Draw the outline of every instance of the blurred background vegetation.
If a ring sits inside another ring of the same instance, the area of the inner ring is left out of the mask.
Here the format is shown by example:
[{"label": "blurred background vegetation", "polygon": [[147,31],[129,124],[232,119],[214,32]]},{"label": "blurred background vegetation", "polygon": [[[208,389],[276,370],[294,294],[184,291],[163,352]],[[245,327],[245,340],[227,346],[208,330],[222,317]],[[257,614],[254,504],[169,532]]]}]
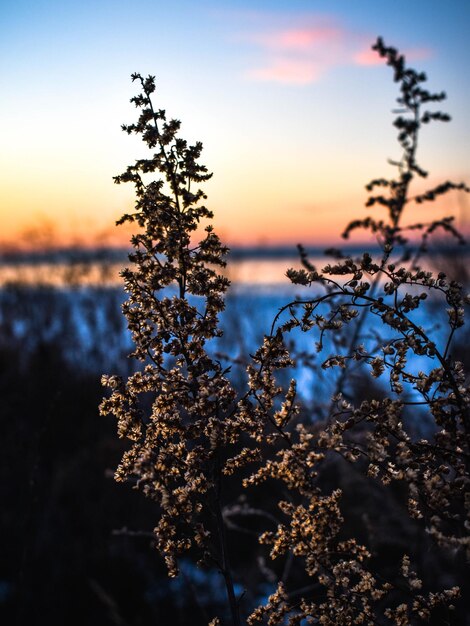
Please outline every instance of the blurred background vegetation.
[{"label": "blurred background vegetation", "polygon": [[[129,375],[133,364],[126,356],[132,346],[119,308],[125,294],[115,280],[116,258],[100,259],[101,271],[96,272],[96,261],[76,255],[61,263],[61,281],[51,285],[51,268],[36,261],[36,281],[25,281],[25,265],[16,265],[16,280],[11,273],[0,289],[0,368],[3,496],[1,514],[3,537],[0,559],[0,615],[5,623],[45,625],[77,624],[135,626],[146,624],[205,625],[216,611],[223,615],[224,590],[215,571],[200,571],[188,560],[179,578],[170,582],[163,563],[152,546],[151,528],[156,516],[155,503],[145,499],[129,485],[116,485],[112,476],[126,446],[117,437],[113,420],[98,416],[98,408],[103,392],[99,378],[104,371]],[[401,554],[412,544],[421,570],[430,573],[425,587],[449,587],[462,577],[464,561],[439,551],[426,536],[421,523],[410,520],[406,507],[406,494],[396,485],[386,488],[360,475],[360,468],[333,461],[323,480],[326,488],[341,486],[347,521],[343,533],[370,542],[382,571],[396,566]],[[228,295],[228,309],[222,323],[226,334],[216,349],[236,357],[249,352],[258,343],[284,298],[282,289],[259,283],[255,285],[236,286]],[[272,592],[272,564],[254,535],[240,534],[235,516],[229,532],[235,564],[249,582],[248,595],[257,602]],[[470,285],[470,277],[464,249],[449,249],[441,245],[431,258],[440,269]],[[469,372],[468,332],[465,328],[454,350]],[[357,397],[380,393],[380,388],[371,389],[371,380],[358,377],[355,386]],[[463,600],[453,623],[464,623],[470,590],[464,581]],[[269,501],[276,502],[268,484],[257,494],[269,511]],[[233,368],[233,378],[243,385],[243,362]],[[2,268],[12,270],[11,259],[3,258]],[[299,574],[298,589],[309,583]],[[258,530],[255,517],[247,527]],[[232,273],[237,276],[236,261]]]}]

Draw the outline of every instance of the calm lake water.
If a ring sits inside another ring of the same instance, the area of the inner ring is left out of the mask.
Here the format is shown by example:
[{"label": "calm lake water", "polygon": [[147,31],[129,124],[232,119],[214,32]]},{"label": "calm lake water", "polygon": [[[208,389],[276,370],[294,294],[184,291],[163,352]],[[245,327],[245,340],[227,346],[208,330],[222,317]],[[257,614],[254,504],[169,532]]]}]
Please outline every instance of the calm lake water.
[{"label": "calm lake water", "polygon": [[[120,251],[108,257],[104,256],[98,259],[89,254],[75,255],[67,252],[51,258],[47,256],[32,258],[27,256],[0,260],[0,287],[13,283],[27,285],[41,285],[58,287],[79,286],[102,286],[117,287],[123,283],[119,274],[123,267],[129,265],[124,252]],[[248,254],[235,251],[223,272],[232,281],[233,285],[244,288],[265,286],[279,289],[282,285],[289,286],[290,282],[286,276],[287,268],[301,268],[300,261],[294,250],[284,251],[263,250]],[[468,249],[459,249],[449,253],[440,253],[423,259],[422,267],[436,271],[436,268],[455,275],[464,282],[468,279],[469,256]],[[319,269],[336,261],[316,250],[309,257],[310,262]],[[358,255],[360,250],[350,250],[349,254]]]},{"label": "calm lake water", "polygon": [[[123,257],[106,262],[95,260],[56,260],[19,259],[0,262],[0,338],[4,345],[27,356],[43,345],[51,345],[60,350],[67,362],[80,370],[129,374],[133,363],[126,357],[133,350],[133,342],[120,308],[125,297],[119,272],[125,264]],[[286,269],[301,267],[299,257],[282,255],[266,258],[233,256],[226,271],[233,285],[227,294],[225,311],[220,315],[221,336],[210,343],[210,351],[220,359],[231,358],[233,379],[243,381],[247,355],[253,354],[262,343],[264,335],[272,331],[273,325],[286,321],[290,313],[286,306],[297,299],[314,298],[321,286],[305,287],[292,285],[286,276]],[[426,329],[438,346],[445,346],[449,331],[445,300],[431,297],[418,309],[410,314],[416,324]],[[291,372],[298,382],[298,393],[310,401],[328,398],[335,383],[335,373],[303,366],[299,360],[299,366]],[[322,353],[317,355],[318,327],[309,332],[291,331],[285,341],[294,343],[299,351],[311,360],[323,361],[336,349],[331,343],[329,336],[324,338]],[[372,316],[368,331],[370,341],[375,342],[376,335],[385,338],[388,332],[380,318]],[[463,255],[447,259],[447,265],[468,279],[468,257]],[[416,372],[435,366],[434,361],[416,356],[412,365]],[[333,260],[325,256],[313,255],[309,259],[319,270]],[[329,314],[329,308],[327,302],[318,309],[318,314]],[[467,341],[466,328],[458,334],[456,341]],[[433,261],[440,269],[447,270],[435,257]]]},{"label": "calm lake water", "polygon": [[[20,283],[28,285],[44,285],[60,287],[71,285],[96,286],[118,286],[123,283],[119,273],[125,264],[115,262],[111,263],[93,262],[78,263],[50,262],[26,262],[22,263],[5,263],[0,265],[0,287],[10,283]],[[224,271],[225,275],[235,284],[246,285],[267,285],[278,286],[284,284],[288,285],[289,281],[286,276],[286,270],[291,267],[300,268],[299,258],[291,258],[270,259],[250,258],[233,260]],[[319,266],[326,264],[326,258],[317,258],[311,260]]]}]

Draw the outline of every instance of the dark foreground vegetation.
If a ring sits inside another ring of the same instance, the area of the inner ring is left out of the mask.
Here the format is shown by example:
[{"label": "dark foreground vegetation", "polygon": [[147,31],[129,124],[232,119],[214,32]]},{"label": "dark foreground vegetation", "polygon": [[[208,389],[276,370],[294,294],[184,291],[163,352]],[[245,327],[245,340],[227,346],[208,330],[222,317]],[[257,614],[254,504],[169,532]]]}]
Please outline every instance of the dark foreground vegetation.
[{"label": "dark foreground vegetation", "polygon": [[[276,306],[278,313],[255,322],[253,311],[270,311],[261,295],[244,308],[226,293],[229,282],[218,273],[227,251],[209,226],[195,245],[193,234],[211,213],[200,204],[205,195],[196,188],[210,176],[198,162],[202,145],[189,146],[177,136],[180,123],[166,120],[164,111],[152,109],[153,79],[134,76],[143,90],[133,101],[141,111],[138,123],[124,129],[141,135],[154,154],[130,167],[116,182],[134,182],[137,194],[136,212],[122,218],[135,223],[133,265],[123,273],[128,295],[122,318],[118,310],[122,297],[118,289],[6,287],[0,297],[0,363],[3,497],[0,569],[0,610],[5,623],[36,624],[201,625],[389,624],[469,624],[470,415],[465,294],[465,269],[442,259],[435,274],[419,269],[435,231],[443,230],[463,243],[450,218],[422,224],[405,223],[414,203],[427,202],[452,190],[468,191],[464,185],[447,182],[418,196],[409,192],[414,178],[427,176],[415,159],[421,125],[449,119],[444,113],[426,109],[446,96],[424,90],[425,75],[406,68],[403,57],[379,40],[374,47],[392,68],[400,90],[400,113],[395,121],[402,153],[395,178],[371,180],[369,206],[381,207],[381,217],[352,222],[345,235],[360,227],[372,231],[375,248],[354,256],[331,250],[331,263],[319,271],[300,248],[303,269],[287,272],[300,297]],[[112,393],[102,401],[99,372],[115,372],[104,378]],[[247,338],[244,328],[261,323],[263,336]],[[162,173],[162,181],[146,180],[154,171]],[[117,416],[118,437],[108,412]]]}]

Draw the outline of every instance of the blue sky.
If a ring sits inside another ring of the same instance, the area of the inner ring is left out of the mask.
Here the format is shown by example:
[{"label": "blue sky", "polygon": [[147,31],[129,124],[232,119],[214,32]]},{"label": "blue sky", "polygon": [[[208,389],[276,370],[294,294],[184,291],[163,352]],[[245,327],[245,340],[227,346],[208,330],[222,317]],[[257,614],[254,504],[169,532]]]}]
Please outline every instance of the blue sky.
[{"label": "blue sky", "polygon": [[[60,241],[113,239],[113,221],[132,206],[132,190],[113,186],[111,178],[143,153],[140,144],[119,131],[120,123],[133,121],[134,111],[128,100],[135,93],[128,76],[135,71],[157,75],[157,104],[183,121],[182,134],[190,140],[201,139],[205,145],[204,161],[215,174],[207,189],[217,228],[229,243],[322,242],[333,238],[350,218],[358,216],[365,198],[364,184],[372,177],[390,174],[386,158],[398,156],[391,116],[396,91],[389,68],[375,64],[367,49],[379,34],[406,53],[410,64],[428,72],[430,89],[445,90],[449,96],[442,108],[452,114],[453,123],[427,128],[422,137],[422,162],[438,180],[451,177],[469,182],[470,123],[468,113],[470,86],[469,2],[397,1],[390,3],[371,1],[210,2],[88,1],[76,2],[4,0],[0,9],[0,130],[3,139],[0,154],[0,216],[4,241],[23,237],[26,230],[46,224]],[[466,201],[455,195],[448,202],[447,212],[463,213]]]}]

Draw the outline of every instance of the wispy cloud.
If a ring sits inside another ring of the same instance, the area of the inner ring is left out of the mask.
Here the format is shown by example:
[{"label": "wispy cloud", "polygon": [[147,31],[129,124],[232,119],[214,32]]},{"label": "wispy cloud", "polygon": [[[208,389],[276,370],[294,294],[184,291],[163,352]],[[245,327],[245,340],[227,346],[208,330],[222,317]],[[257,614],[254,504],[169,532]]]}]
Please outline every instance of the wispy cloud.
[{"label": "wispy cloud", "polygon": [[[354,55],[353,60],[357,65],[368,66],[380,65],[384,62],[383,60],[376,51],[370,48],[366,48],[359,51]],[[415,48],[403,51],[407,60],[411,61],[422,60],[432,57],[432,51],[428,48]]]},{"label": "wispy cloud", "polygon": [[264,67],[254,68],[247,71],[245,75],[252,79],[262,81],[271,81],[289,84],[308,84],[317,81],[320,77],[324,68],[320,65],[312,61],[299,59],[288,59],[281,58],[272,60],[269,64]]},{"label": "wispy cloud", "polygon": [[[333,69],[339,66],[357,65],[362,66],[374,66],[383,63],[378,54],[370,48],[370,43],[375,38],[363,33],[359,34],[345,27],[332,17],[318,16],[300,16],[297,24],[291,17],[288,26],[267,24],[239,35],[237,39],[249,44],[254,48],[253,65],[243,73],[249,80],[270,81],[281,83],[304,85],[316,82]],[[431,50],[422,48],[405,51],[408,60],[419,60],[431,57]]]},{"label": "wispy cloud", "polygon": [[381,65],[383,61],[377,51],[367,48],[356,53],[353,58],[354,62],[358,65],[367,66]]},{"label": "wispy cloud", "polygon": [[278,27],[246,33],[240,38],[255,47],[257,60],[252,67],[245,72],[246,77],[253,80],[272,81],[283,83],[303,85],[318,81],[324,73],[333,66],[341,63],[345,53],[344,46],[345,34],[342,28],[335,24],[321,24],[293,25],[285,28]]},{"label": "wispy cloud", "polygon": [[329,46],[333,42],[337,42],[341,40],[343,34],[341,29],[332,27],[321,27],[301,28],[294,28],[265,33],[257,33],[252,35],[251,39],[262,46],[273,49],[277,51],[308,53],[314,51],[321,46]]}]

